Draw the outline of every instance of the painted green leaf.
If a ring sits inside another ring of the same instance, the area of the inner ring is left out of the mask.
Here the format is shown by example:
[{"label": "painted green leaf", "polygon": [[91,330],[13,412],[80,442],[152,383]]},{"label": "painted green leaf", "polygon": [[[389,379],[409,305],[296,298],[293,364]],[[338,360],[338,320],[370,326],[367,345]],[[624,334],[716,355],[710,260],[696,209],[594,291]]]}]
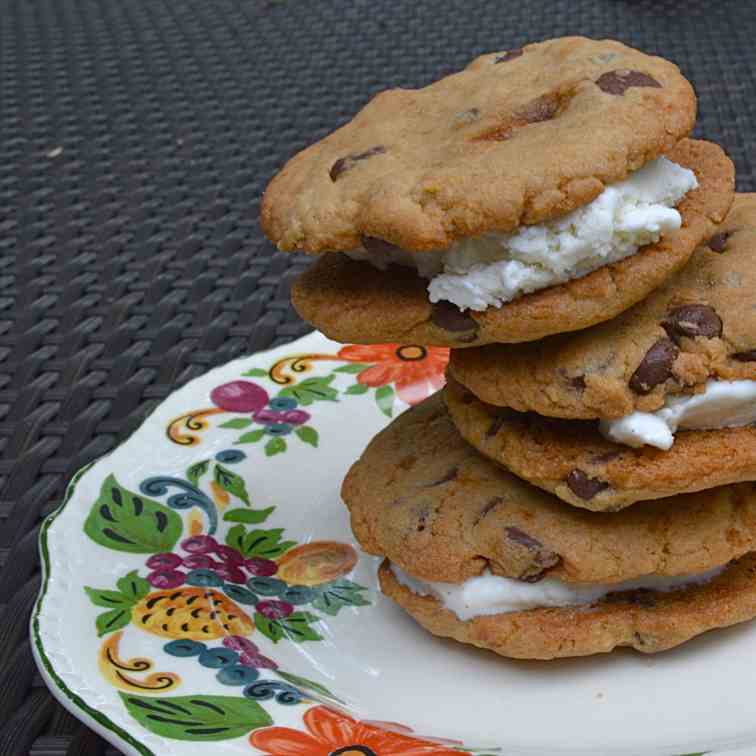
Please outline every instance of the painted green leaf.
[{"label": "painted green leaf", "polygon": [[250,501],[243,478],[227,468],[217,463],[214,470],[214,479],[219,486],[229,493],[234,495],[246,504],[250,506]]},{"label": "painted green leaf", "polygon": [[245,418],[234,418],[223,423],[218,426],[221,428],[237,429],[237,430],[246,428],[252,425],[253,421],[249,419]]},{"label": "painted green leaf", "polygon": [[302,441],[317,448],[319,440],[319,435],[317,430],[310,426],[303,426],[296,429],[295,433]]},{"label": "painted green leaf", "polygon": [[375,397],[376,402],[380,410],[388,417],[392,417],[394,401],[394,390],[390,385],[380,387],[376,390]]},{"label": "painted green leaf", "polygon": [[183,526],[181,518],[177,513],[157,502],[129,491],[119,485],[114,475],[110,474],[104,482],[99,496],[93,505],[84,526],[85,534],[98,544],[114,550],[132,553],[154,553],[172,551],[181,535]]},{"label": "painted green leaf", "polygon": [[226,512],[223,517],[223,521],[250,524],[259,524],[266,520],[275,509],[275,507],[270,507],[261,510],[245,509],[236,509]]},{"label": "painted green leaf", "polygon": [[258,612],[254,614],[255,625],[260,632],[275,643],[277,643],[284,637],[284,633],[278,621],[268,619]]},{"label": "painted green leaf", "polygon": [[254,530],[248,533],[242,525],[236,525],[229,530],[226,537],[226,543],[241,552],[246,558],[255,557],[261,557],[269,559],[275,559],[289,549],[296,545],[296,541],[280,541],[284,529]]},{"label": "painted green leaf", "polygon": [[100,614],[96,619],[96,625],[98,638],[125,627],[131,622],[131,611],[130,607],[116,609]]},{"label": "painted green leaf", "polygon": [[117,586],[120,592],[133,603],[135,603],[146,596],[151,591],[151,586],[147,580],[139,576],[136,570],[129,573],[124,577],[117,581]]},{"label": "painted green leaf", "polygon": [[326,687],[321,684],[295,674],[288,673],[279,669],[275,671],[278,676],[306,692],[307,691],[313,691],[331,700],[344,703],[344,702],[332,693]]},{"label": "painted green leaf", "polygon": [[119,608],[130,608],[135,603],[126,596],[120,592],[116,591],[94,588],[85,586],[84,589],[92,603],[97,606],[110,609]]},{"label": "painted green leaf", "polygon": [[246,377],[268,377],[268,371],[258,368],[253,368],[241,374]]},{"label": "painted green leaf", "polygon": [[290,397],[296,399],[302,406],[308,406],[312,404],[316,401],[337,401],[338,391],[330,386],[335,377],[333,374],[325,377],[315,377],[309,378],[296,385],[286,387],[279,392],[279,397]]},{"label": "painted green leaf", "polygon": [[241,435],[235,442],[237,444],[251,443],[255,443],[261,440],[265,433],[264,429],[256,429],[258,430],[251,431]]},{"label": "painted green leaf", "polygon": [[344,393],[350,395],[361,395],[365,393],[370,389],[366,384],[355,383],[347,388]]},{"label": "painted green leaf", "polygon": [[266,456],[270,457],[283,452],[287,451],[287,442],[281,437],[274,437],[268,441],[264,448]]},{"label": "painted green leaf", "polygon": [[351,363],[335,369],[334,372],[339,373],[343,373],[354,374],[359,373],[368,368],[370,366],[366,364],[355,363]]},{"label": "painted green leaf", "polygon": [[197,488],[199,480],[206,473],[209,467],[209,460],[203,460],[193,464],[187,469],[186,474],[188,480]]},{"label": "painted green leaf", "polygon": [[312,602],[312,607],[335,617],[344,606],[365,606],[371,603],[362,595],[366,588],[346,579],[341,579],[315,587],[318,595]]},{"label": "painted green leaf", "polygon": [[308,612],[295,612],[287,617],[277,621],[286,637],[296,643],[300,643],[306,641],[318,641],[323,639],[321,635],[309,625],[320,620],[317,616]]},{"label": "painted green leaf", "polygon": [[167,738],[190,741],[217,741],[238,738],[256,729],[273,724],[273,720],[258,702],[241,697],[203,695],[155,698],[149,698],[123,693],[119,693],[128,711],[144,728],[156,734]]}]

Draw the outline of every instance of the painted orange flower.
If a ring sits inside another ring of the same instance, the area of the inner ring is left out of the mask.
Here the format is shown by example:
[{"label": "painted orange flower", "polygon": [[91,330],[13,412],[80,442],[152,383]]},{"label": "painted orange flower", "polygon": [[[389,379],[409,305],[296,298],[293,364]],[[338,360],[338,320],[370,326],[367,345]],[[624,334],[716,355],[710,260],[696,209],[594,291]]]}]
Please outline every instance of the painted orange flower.
[{"label": "painted orange flower", "polygon": [[384,344],[382,345],[347,345],[338,352],[338,358],[348,361],[372,364],[357,375],[358,383],[374,388],[394,383],[398,397],[407,404],[415,405],[442,387],[445,383],[444,372],[449,359],[449,348],[412,345]]},{"label": "painted orange flower", "polygon": [[271,727],[256,731],[249,738],[251,745],[269,756],[471,756],[467,752],[456,750],[453,743],[441,743],[414,737],[410,729],[393,723],[359,721],[323,706],[308,709],[303,718],[307,732],[281,727]]}]

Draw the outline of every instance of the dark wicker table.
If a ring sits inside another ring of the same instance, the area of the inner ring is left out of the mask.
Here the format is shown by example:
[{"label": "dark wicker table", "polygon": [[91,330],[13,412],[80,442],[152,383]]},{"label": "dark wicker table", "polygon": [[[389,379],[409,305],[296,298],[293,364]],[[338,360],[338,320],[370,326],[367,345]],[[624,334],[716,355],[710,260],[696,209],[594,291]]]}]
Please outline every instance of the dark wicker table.
[{"label": "dark wicker table", "polygon": [[302,261],[274,252],[257,227],[259,198],[266,181],[289,155],[344,121],[374,92],[386,86],[418,86],[461,66],[478,53],[570,33],[615,37],[674,59],[694,83],[700,96],[699,134],[721,142],[736,162],[740,191],[756,190],[753,125],[756,121],[755,10],[750,0],[676,3],[671,0],[401,1],[335,0],[0,0],[0,495],[0,756],[102,754],[113,751],[53,702],[35,670],[27,637],[28,616],[40,581],[36,544],[39,523],[59,502],[67,479],[82,465],[114,448],[172,389],[236,356],[297,337],[307,330],[288,305],[288,288]]}]

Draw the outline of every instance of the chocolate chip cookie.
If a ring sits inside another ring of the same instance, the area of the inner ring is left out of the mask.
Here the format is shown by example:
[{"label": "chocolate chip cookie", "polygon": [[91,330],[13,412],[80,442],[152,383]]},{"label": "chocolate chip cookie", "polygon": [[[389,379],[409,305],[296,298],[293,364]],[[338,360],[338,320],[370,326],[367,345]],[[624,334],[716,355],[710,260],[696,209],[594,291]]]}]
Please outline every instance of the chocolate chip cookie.
[{"label": "chocolate chip cookie", "polygon": [[703,572],[756,549],[756,485],[749,483],[644,503],[616,514],[590,512],[566,505],[555,497],[529,485],[482,456],[462,440],[438,394],[402,414],[373,439],[344,481],[342,496],[351,514],[352,528],[362,547],[369,553],[384,556],[411,575],[422,580],[460,583],[487,570],[494,574],[535,583],[546,576],[573,583],[616,583],[647,575],[676,576]]},{"label": "chocolate chip cookie", "polygon": [[670,149],[693,128],[697,102],[692,88],[674,64],[613,41],[568,37],[525,46],[522,50],[496,52],[478,57],[464,70],[420,89],[392,89],[376,95],[349,123],[292,158],[269,184],[260,211],[264,231],[280,249],[315,253],[353,250],[361,246],[362,237],[376,238],[412,252],[446,249],[454,240],[494,230],[504,232],[560,216],[595,199],[604,189]]},{"label": "chocolate chip cookie", "polygon": [[[699,186],[684,197],[677,208],[682,217],[682,227],[626,258],[569,281],[520,296],[498,307],[489,307],[483,311],[461,310],[449,301],[430,302],[426,281],[413,269],[396,265],[382,271],[367,263],[338,254],[324,254],[293,284],[292,301],[301,316],[334,340],[353,343],[381,343],[398,342],[457,347],[470,347],[499,342],[510,343],[536,340],[553,334],[577,330],[608,320],[635,304],[680,269],[703,239],[711,237],[731,206],[734,188],[734,170],[731,162],[719,147],[711,143],[686,139],[667,151],[670,160],[695,172]],[[539,184],[537,173],[531,180]]]},{"label": "chocolate chip cookie", "polygon": [[639,304],[613,320],[575,334],[557,335],[539,342],[512,346],[491,345],[484,348],[452,352],[450,373],[485,402],[554,417],[573,418],[618,418],[635,411],[651,412],[660,408],[671,394],[697,392],[708,379],[731,380],[756,380],[756,194],[739,194],[726,219],[698,249],[683,270]]},{"label": "chocolate chip cookie", "polygon": [[647,446],[634,448],[605,439],[599,431],[597,421],[556,419],[494,406],[481,401],[452,378],[444,390],[444,398],[453,420],[463,437],[482,453],[523,479],[576,506],[596,511],[617,511],[636,502],[704,490],[731,483],[756,480],[756,426],[680,432],[671,449],[665,451]]},{"label": "chocolate chip cookie", "polygon": [[612,595],[588,607],[568,607],[535,609],[477,617],[464,621],[433,597],[417,595],[399,582],[386,562],[380,567],[379,576],[382,590],[431,633],[493,651],[504,656],[527,659],[549,659],[605,653],[621,646],[628,646],[644,653],[654,653],[674,647],[702,633],[748,620],[756,616],[756,555],[748,554],[735,562],[710,582],[667,593]]}]

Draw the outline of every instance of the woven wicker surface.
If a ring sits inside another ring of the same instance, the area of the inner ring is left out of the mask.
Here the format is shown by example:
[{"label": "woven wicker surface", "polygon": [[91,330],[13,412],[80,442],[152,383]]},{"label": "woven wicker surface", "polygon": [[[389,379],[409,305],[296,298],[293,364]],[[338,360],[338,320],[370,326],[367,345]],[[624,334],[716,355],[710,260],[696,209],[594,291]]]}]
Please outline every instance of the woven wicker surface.
[{"label": "woven wicker surface", "polygon": [[386,86],[418,86],[458,67],[480,52],[517,46],[529,40],[572,33],[615,37],[674,59],[694,83],[700,96],[699,134],[722,142],[737,164],[739,189],[755,190],[752,125],[756,120],[753,40],[756,35],[756,18],[750,3],[655,0],[541,0],[537,3],[503,1],[247,0],[0,0],[0,756],[115,753],[53,702],[35,670],[27,637],[27,620],[40,581],[35,541],[41,519],[54,508],[74,470],[113,448],[175,387],[236,356],[291,339],[306,331],[288,305],[288,285],[303,263],[273,251],[260,234],[257,219],[260,192],[270,175],[292,153],[347,119],[372,93]]}]

